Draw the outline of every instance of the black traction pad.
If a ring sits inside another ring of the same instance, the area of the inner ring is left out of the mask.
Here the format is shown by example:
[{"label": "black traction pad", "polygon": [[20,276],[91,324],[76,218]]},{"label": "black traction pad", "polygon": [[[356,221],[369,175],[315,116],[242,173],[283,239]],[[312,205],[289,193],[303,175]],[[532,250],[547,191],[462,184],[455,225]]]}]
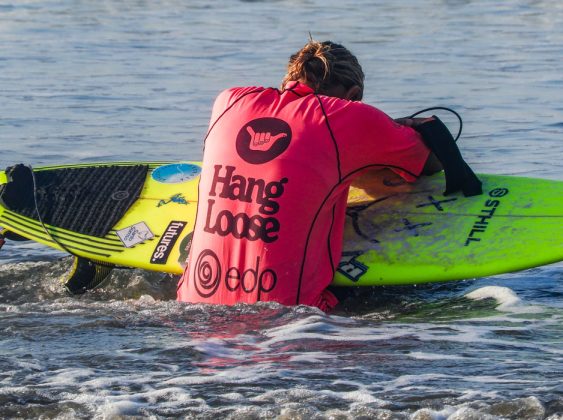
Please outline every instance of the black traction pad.
[{"label": "black traction pad", "polygon": [[5,207],[14,212],[24,216],[39,220],[36,209],[35,200],[43,223],[87,235],[99,237],[105,237],[114,225],[119,221],[139,196],[144,184],[148,169],[148,165],[120,166],[96,166],[76,168],[67,168],[35,171],[35,199],[34,195],[34,183],[30,167],[21,164],[6,168],[9,181],[0,192],[0,200]]}]

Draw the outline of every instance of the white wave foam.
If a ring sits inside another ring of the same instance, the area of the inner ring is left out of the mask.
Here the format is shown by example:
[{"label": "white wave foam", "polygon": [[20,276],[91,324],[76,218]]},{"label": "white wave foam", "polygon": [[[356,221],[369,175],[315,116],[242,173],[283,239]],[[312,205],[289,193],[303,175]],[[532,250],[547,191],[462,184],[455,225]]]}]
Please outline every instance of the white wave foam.
[{"label": "white wave foam", "polygon": [[407,374],[399,376],[383,384],[383,390],[386,392],[390,392],[398,390],[406,391],[416,389],[423,389],[431,387],[431,383],[435,381],[446,380],[459,379],[459,376],[449,374],[435,373],[429,373],[427,374]]},{"label": "white wave foam", "polygon": [[311,352],[296,354],[291,356],[289,360],[292,362],[308,363],[312,364],[319,363],[324,363],[328,364],[328,360],[336,360],[337,356],[329,354],[322,352],[317,352],[309,351]]},{"label": "white wave foam", "polygon": [[[514,400],[506,400],[491,404],[481,403],[479,408],[470,407],[466,405],[446,406],[439,410],[424,408],[418,410],[409,418],[412,420],[472,420],[476,419],[483,420],[494,420],[508,418],[522,418],[537,419],[544,418],[545,414],[545,408],[537,397],[532,396],[524,398],[518,398]],[[559,419],[560,416],[550,418]]]},{"label": "white wave foam", "polygon": [[385,401],[378,398],[374,397],[370,391],[362,389],[353,391],[345,392],[339,392],[329,391],[323,390],[322,393],[328,395],[341,398],[345,400],[350,401],[354,403],[371,404],[378,405],[384,405]]},{"label": "white wave foam", "polygon": [[481,300],[490,298],[495,299],[498,304],[496,308],[497,310],[505,312],[534,313],[542,312],[543,310],[537,306],[526,305],[517,295],[514,291],[507,287],[495,286],[485,286],[466,294],[465,297],[474,300]]},{"label": "white wave foam", "polygon": [[[295,404],[301,404],[309,402],[322,400],[327,401],[346,401],[354,406],[365,404],[376,406],[384,406],[387,402],[378,398],[364,385],[356,383],[358,389],[347,391],[336,391],[328,389],[321,389],[317,390],[298,387],[287,389],[278,389],[270,390],[258,396],[250,398],[251,401],[266,401],[275,403],[275,405],[280,406]],[[343,383],[338,381],[333,384]]]},{"label": "white wave foam", "polygon": [[[270,364],[264,364],[251,370],[245,366],[240,367],[226,368],[219,366],[217,370],[210,367],[205,367],[196,373],[191,372],[187,375],[178,374],[167,379],[162,380],[162,384],[168,386],[175,386],[180,387],[207,384],[233,383],[242,384],[251,384],[263,380],[264,381],[276,376],[276,373]],[[224,368],[224,370],[219,370],[219,368]]]},{"label": "white wave foam", "polygon": [[465,359],[466,357],[455,355],[450,355],[433,353],[415,352],[411,352],[407,353],[408,358],[409,357],[420,360],[454,360]]},{"label": "white wave foam", "polygon": [[342,342],[357,342],[387,340],[402,336],[404,332],[399,330],[393,326],[377,326],[379,327],[357,326],[356,320],[315,315],[301,319],[285,325],[268,329],[263,331],[263,335],[270,338],[260,344],[263,348],[270,347],[280,342],[311,340]]},{"label": "white wave foam", "polygon": [[468,407],[464,407],[457,409],[454,407],[446,407],[441,410],[433,410],[428,408],[424,408],[417,411],[411,416],[410,420],[472,420],[476,419],[483,420],[496,420],[499,418]]}]

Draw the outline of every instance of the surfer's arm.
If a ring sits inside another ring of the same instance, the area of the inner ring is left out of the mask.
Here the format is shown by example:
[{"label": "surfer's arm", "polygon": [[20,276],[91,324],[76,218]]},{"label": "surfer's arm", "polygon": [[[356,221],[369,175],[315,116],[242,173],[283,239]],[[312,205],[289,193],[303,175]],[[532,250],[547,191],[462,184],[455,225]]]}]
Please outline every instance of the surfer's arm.
[{"label": "surfer's arm", "polygon": [[400,118],[394,119],[395,122],[401,125],[402,125],[414,128],[419,125],[425,122],[429,121],[433,119],[432,117],[428,118]]},{"label": "surfer's arm", "polygon": [[345,107],[337,107],[338,116],[330,114],[330,106],[327,106],[333,140],[337,142],[339,150],[339,161],[342,174],[351,174],[359,168],[390,168],[408,182],[414,182],[424,170],[430,151],[419,134],[412,128],[394,122],[392,118],[380,110],[368,104],[350,101]]}]

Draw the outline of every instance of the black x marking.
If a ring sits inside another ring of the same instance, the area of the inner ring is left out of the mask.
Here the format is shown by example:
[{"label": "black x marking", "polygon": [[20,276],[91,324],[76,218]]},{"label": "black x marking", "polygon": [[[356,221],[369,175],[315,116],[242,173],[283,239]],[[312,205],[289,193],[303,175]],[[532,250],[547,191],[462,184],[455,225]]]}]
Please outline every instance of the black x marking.
[{"label": "black x marking", "polygon": [[405,230],[412,231],[413,231],[413,236],[417,237],[419,234],[417,230],[417,228],[432,225],[432,223],[430,222],[414,224],[409,221],[408,219],[404,218],[402,218],[405,227],[400,229],[395,229],[395,232],[400,232]]},{"label": "black x marking", "polygon": [[443,203],[449,202],[457,200],[457,198],[452,198],[444,200],[437,200],[432,196],[431,195],[427,197],[430,201],[426,203],[422,203],[417,205],[416,207],[419,208],[434,205],[435,207],[438,211],[442,211],[444,210],[442,206],[440,205]]},{"label": "black x marking", "polygon": [[360,226],[360,216],[362,212],[375,204],[379,203],[391,197],[392,196],[386,196],[374,201],[367,204],[359,205],[346,208],[346,215],[352,219],[352,225],[357,235],[370,242],[376,244],[380,242],[376,239],[371,237],[363,232]]}]

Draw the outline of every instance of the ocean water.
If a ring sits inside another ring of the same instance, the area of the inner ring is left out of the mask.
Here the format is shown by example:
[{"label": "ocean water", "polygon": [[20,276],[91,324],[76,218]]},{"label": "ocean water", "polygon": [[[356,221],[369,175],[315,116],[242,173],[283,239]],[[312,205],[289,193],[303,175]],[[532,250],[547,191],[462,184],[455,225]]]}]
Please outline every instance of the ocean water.
[{"label": "ocean water", "polygon": [[[341,310],[329,316],[313,308],[263,304],[229,307],[180,304],[174,301],[176,278],[137,270],[116,270],[104,287],[80,297],[65,296],[59,281],[71,264],[65,255],[28,242],[8,242],[0,252],[0,418],[92,418],[369,419],[563,419],[563,264],[557,264],[504,275],[445,284],[365,289],[348,299]],[[34,165],[109,160],[157,160],[198,159],[214,96],[222,89],[236,85],[278,86],[288,57],[311,36],[341,42],[357,54],[367,74],[365,100],[397,118],[431,105],[454,107],[465,119],[460,144],[467,161],[479,172],[563,179],[563,5],[553,1],[530,0],[498,1],[444,0],[413,1],[315,0],[246,1],[42,0],[0,1],[0,167],[22,162]]]}]

